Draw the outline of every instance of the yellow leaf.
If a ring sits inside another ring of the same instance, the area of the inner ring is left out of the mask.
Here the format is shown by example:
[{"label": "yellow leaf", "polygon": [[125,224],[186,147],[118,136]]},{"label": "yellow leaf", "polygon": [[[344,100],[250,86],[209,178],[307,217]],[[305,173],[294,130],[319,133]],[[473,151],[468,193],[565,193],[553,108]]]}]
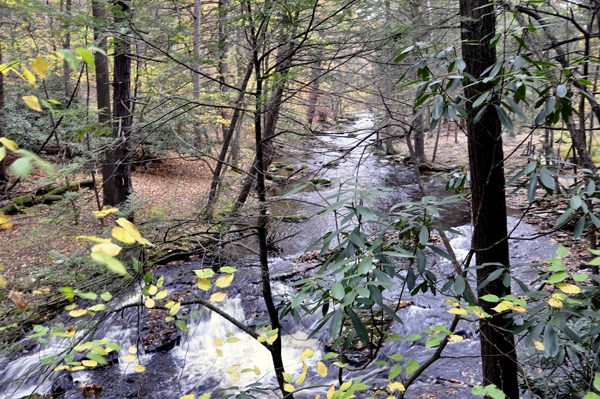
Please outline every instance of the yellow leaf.
[{"label": "yellow leaf", "polygon": [[231,337],[227,339],[227,342],[230,343],[235,343],[241,341],[239,338],[235,337]]},{"label": "yellow leaf", "polygon": [[157,281],[157,287],[160,288],[163,286],[164,282],[164,276],[161,276]]},{"label": "yellow leaf", "polygon": [[69,327],[65,332],[65,336],[69,338],[73,337],[75,334],[75,329],[73,327]]},{"label": "yellow leaf", "polygon": [[298,378],[297,379],[295,383],[297,386],[302,384],[304,381],[306,377],[308,368],[307,367],[307,366],[303,361],[302,372]]},{"label": "yellow leaf", "polygon": [[136,354],[137,352],[137,348],[132,346],[131,346],[128,348],[128,352],[131,354]]},{"label": "yellow leaf", "polygon": [[447,312],[452,314],[467,315],[468,313],[469,312],[465,309],[459,308],[452,308],[454,309],[447,310]]},{"label": "yellow leaf", "polygon": [[205,278],[209,278],[213,277],[215,273],[214,272],[212,269],[208,268],[203,268],[205,269],[193,270],[199,279]]},{"label": "yellow leaf", "polygon": [[315,397],[315,399],[320,399],[321,395],[319,394],[318,393]]},{"label": "yellow leaf", "polygon": [[227,294],[226,292],[217,292],[219,293],[212,294],[209,300],[213,302],[220,302],[224,300],[226,298]]},{"label": "yellow leaf", "polygon": [[119,209],[108,206],[104,206],[102,210],[94,212],[94,215],[97,217],[104,217],[110,214],[115,213],[119,211]]},{"label": "yellow leaf", "polygon": [[164,299],[167,295],[168,294],[168,290],[166,289],[157,293],[155,297],[156,300],[160,300]]},{"label": "yellow leaf", "polygon": [[457,302],[447,299],[448,300],[445,300],[444,304],[449,305],[455,306],[457,307],[461,305]]},{"label": "yellow leaf", "polygon": [[545,349],[544,344],[540,342],[535,340],[533,342],[536,349],[541,350],[539,351],[544,351]]},{"label": "yellow leaf", "polygon": [[285,382],[291,382],[293,379],[292,375],[288,373],[284,372],[283,371],[282,375]]},{"label": "yellow leaf", "polygon": [[10,216],[0,215],[0,229],[4,230],[8,230],[13,228],[14,227],[12,221],[11,223],[11,218]]},{"label": "yellow leaf", "polygon": [[101,311],[106,309],[106,306],[103,304],[98,304],[88,308],[88,310],[96,312],[97,311]]},{"label": "yellow leaf", "polygon": [[153,308],[155,305],[155,301],[151,298],[146,298],[144,302],[145,306],[148,308]]},{"label": "yellow leaf", "polygon": [[1,138],[0,139],[0,143],[1,143],[7,148],[11,151],[14,152],[18,150],[18,146],[15,142],[4,137],[3,137]]},{"label": "yellow leaf", "polygon": [[87,367],[95,367],[97,366],[97,362],[92,360],[83,360],[81,361],[82,365],[83,365]]},{"label": "yellow leaf", "polygon": [[135,238],[130,235],[124,228],[120,227],[114,227],[112,230],[112,236],[116,239],[124,243],[129,244],[133,244],[136,242]]},{"label": "yellow leaf", "polygon": [[123,359],[124,360],[127,362],[134,362],[136,359],[136,357],[132,355],[126,355],[128,356],[124,356]]},{"label": "yellow leaf", "polygon": [[318,363],[317,361],[317,372],[320,376],[325,377],[327,376],[328,371],[326,366],[323,362],[319,361]]},{"label": "yellow leaf", "polygon": [[177,314],[179,310],[181,305],[180,302],[177,302],[170,310],[170,314],[173,315]]},{"label": "yellow leaf", "polygon": [[203,278],[198,280],[198,288],[202,290],[207,291],[211,288],[211,283],[207,278]]},{"label": "yellow leaf", "polygon": [[473,312],[478,318],[482,319],[486,317],[486,314],[484,312],[477,310],[473,310]]},{"label": "yellow leaf", "polygon": [[293,392],[295,388],[294,387],[293,385],[288,383],[284,383],[283,387],[284,391],[289,392]]},{"label": "yellow leaf", "polygon": [[155,295],[157,293],[158,289],[156,286],[152,285],[150,285],[148,289],[148,293],[151,295]]},{"label": "yellow leaf", "polygon": [[229,274],[229,275],[224,276],[216,280],[215,285],[222,288],[229,286],[233,280],[234,276],[233,274]]},{"label": "yellow leaf", "polygon": [[556,298],[552,297],[553,298],[549,298],[548,301],[549,305],[551,306],[560,308],[561,307],[564,305],[562,301]]},{"label": "yellow leaf", "polygon": [[81,239],[86,239],[94,242],[105,243],[110,243],[111,241],[110,239],[106,239],[98,237],[92,236],[78,236],[77,235],[76,240]]},{"label": "yellow leaf", "polygon": [[88,310],[86,309],[77,309],[69,312],[69,315],[72,317],[80,317],[88,313]]},{"label": "yellow leaf", "polygon": [[512,305],[510,309],[515,311],[519,313],[524,313],[526,312],[526,308],[523,307],[518,305]]},{"label": "yellow leaf", "polygon": [[507,301],[502,301],[502,302],[492,309],[498,313],[500,313],[511,308],[513,305],[511,302]]},{"label": "yellow leaf", "polygon": [[31,65],[31,67],[34,72],[42,79],[43,79],[48,69],[48,62],[47,62],[39,56],[38,55],[36,59]]},{"label": "yellow leaf", "polygon": [[195,394],[191,394],[187,395],[180,397],[180,399],[195,399]]},{"label": "yellow leaf", "polygon": [[335,386],[332,384],[329,389],[326,395],[326,398],[328,399],[332,399],[333,396],[335,392]]},{"label": "yellow leaf", "polygon": [[277,333],[272,336],[268,338],[267,343],[269,345],[270,345],[275,342],[275,341],[278,337],[278,334]]},{"label": "yellow leaf", "polygon": [[127,220],[123,218],[120,218],[116,220],[117,225],[118,224],[122,227],[138,242],[143,245],[148,245],[153,246],[153,244],[151,243],[146,239],[142,237],[137,228],[137,227]]},{"label": "yellow leaf", "polygon": [[260,375],[261,371],[260,370],[257,366],[254,366],[254,371],[257,376]]},{"label": "yellow leaf", "polygon": [[111,242],[107,242],[109,243],[101,243],[96,245],[92,247],[91,252],[103,252],[108,254],[111,256],[116,256],[122,249],[122,247]]},{"label": "yellow leaf", "polygon": [[221,350],[217,349],[217,356],[219,357],[223,357],[223,354]]},{"label": "yellow leaf", "polygon": [[84,366],[74,366],[76,367],[72,367],[68,368],[69,371],[74,372],[82,370],[86,369],[85,368]]},{"label": "yellow leaf", "polygon": [[560,289],[562,291],[567,294],[578,294],[582,291],[581,290],[578,286],[572,284],[566,283],[562,283],[560,284],[556,284],[556,287]]},{"label": "yellow leaf", "polygon": [[219,338],[215,338],[214,340],[214,344],[217,346],[221,346],[222,344],[222,340]]},{"label": "yellow leaf", "polygon": [[351,378],[350,380],[342,384],[339,389],[341,390],[339,391],[346,391],[352,384],[353,379]]},{"label": "yellow leaf", "polygon": [[36,79],[34,74],[30,71],[23,65],[21,65],[21,66],[23,70],[23,76],[25,77],[26,81],[30,83],[31,85],[35,85]]},{"label": "yellow leaf", "polygon": [[57,371],[63,370],[68,368],[68,366],[57,366],[52,370]]},{"label": "yellow leaf", "polygon": [[6,278],[4,276],[0,276],[0,289],[2,289],[6,288]]},{"label": "yellow leaf", "polygon": [[403,384],[399,382],[393,382],[389,384],[388,383],[387,387],[391,392],[395,392],[393,391],[398,390],[404,392],[405,390],[405,388]]},{"label": "yellow leaf", "polygon": [[6,148],[4,146],[0,146],[0,161],[2,161],[6,156]]},{"label": "yellow leaf", "polygon": [[238,373],[234,372],[230,374],[231,379],[235,381],[239,381],[240,378]]},{"label": "yellow leaf", "polygon": [[299,359],[302,360],[303,360],[306,358],[312,358],[314,354],[314,351],[311,349],[307,347],[304,352],[300,355]]},{"label": "yellow leaf", "polygon": [[34,96],[23,96],[22,98],[28,107],[29,107],[34,110],[41,112],[42,110],[39,104],[38,98]]},{"label": "yellow leaf", "polygon": [[227,367],[227,372],[230,373],[234,371],[238,368],[239,368],[239,365],[235,364],[237,365],[233,365],[228,368]]},{"label": "yellow leaf", "polygon": [[140,373],[144,372],[146,368],[145,367],[140,365],[136,365],[134,368],[135,372]]},{"label": "yellow leaf", "polygon": [[257,341],[262,343],[263,342],[264,342],[268,339],[264,336],[259,336],[258,338],[257,336]]},{"label": "yellow leaf", "polygon": [[451,342],[455,342],[460,341],[464,339],[462,336],[458,335],[450,335],[448,341]]}]

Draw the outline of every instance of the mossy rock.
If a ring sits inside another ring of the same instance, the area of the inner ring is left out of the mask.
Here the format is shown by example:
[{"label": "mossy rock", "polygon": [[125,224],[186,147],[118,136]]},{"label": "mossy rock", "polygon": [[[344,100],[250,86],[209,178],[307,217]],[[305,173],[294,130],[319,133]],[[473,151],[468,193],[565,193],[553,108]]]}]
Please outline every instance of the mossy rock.
[{"label": "mossy rock", "polygon": [[346,136],[348,137],[352,137],[350,138],[357,137],[357,134],[355,133],[350,133]]},{"label": "mossy rock", "polygon": [[323,165],[325,167],[335,167],[339,166],[339,162],[337,161],[330,161],[332,162],[328,162]]},{"label": "mossy rock", "polygon": [[329,186],[331,185],[331,181],[330,179],[322,178],[314,178],[316,179],[311,179],[310,182],[315,185],[322,186]]},{"label": "mossy rock", "polygon": [[289,171],[293,171],[296,169],[292,166],[285,166],[284,169]]},{"label": "mossy rock", "polygon": [[295,223],[302,223],[308,221],[308,217],[304,215],[288,215],[281,217],[282,222]]}]

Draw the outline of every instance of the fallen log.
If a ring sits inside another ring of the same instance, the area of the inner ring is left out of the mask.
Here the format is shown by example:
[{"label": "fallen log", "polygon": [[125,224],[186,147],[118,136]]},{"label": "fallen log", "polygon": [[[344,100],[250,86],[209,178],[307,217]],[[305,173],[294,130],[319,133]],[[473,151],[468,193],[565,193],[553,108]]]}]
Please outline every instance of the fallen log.
[{"label": "fallen log", "polygon": [[83,188],[89,188],[93,186],[93,180],[88,180],[69,184],[68,187],[66,183],[54,188],[50,188],[46,194],[41,195],[29,194],[9,199],[11,203],[0,208],[0,214],[15,214],[21,212],[22,209],[31,207],[38,204],[48,204],[59,201],[63,199],[63,194],[69,191],[77,191]]}]

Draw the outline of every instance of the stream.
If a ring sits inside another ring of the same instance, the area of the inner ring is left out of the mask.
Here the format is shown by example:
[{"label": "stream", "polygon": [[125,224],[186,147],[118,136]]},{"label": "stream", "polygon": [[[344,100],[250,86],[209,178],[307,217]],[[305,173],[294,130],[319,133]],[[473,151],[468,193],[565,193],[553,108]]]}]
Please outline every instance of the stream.
[{"label": "stream", "polygon": [[[34,393],[67,398],[79,398],[83,394],[80,385],[96,384],[102,388],[102,398],[179,398],[194,392],[197,396],[207,392],[258,383],[265,391],[257,396],[275,398],[276,381],[270,355],[263,346],[220,316],[197,305],[185,307],[187,332],[178,329],[173,322],[164,322],[167,311],[131,306],[102,320],[92,339],[114,342],[124,349],[107,354],[109,365],[73,372],[53,371],[54,365],[41,365],[42,359],[61,354],[84,338],[81,328],[73,338],[51,337],[48,344],[40,344],[34,339],[24,339],[20,348],[0,358],[0,399],[28,397]],[[276,163],[294,168],[278,168],[279,178],[271,182],[270,195],[275,198],[312,178],[329,179],[332,183],[305,189],[286,200],[273,202],[269,210],[273,220],[273,240],[279,251],[269,257],[274,294],[294,296],[297,291],[288,284],[310,275],[319,264],[293,261],[327,231],[336,230],[333,215],[313,216],[324,204],[323,198],[335,194],[341,181],[360,175],[362,183],[394,188],[393,194],[377,200],[375,207],[385,211],[398,202],[418,200],[421,195],[412,170],[388,157],[373,154],[372,138],[373,114],[363,113],[345,125],[343,130],[324,132],[302,144],[307,151],[296,156],[275,159]],[[448,344],[441,359],[432,365],[408,390],[406,398],[471,398],[471,388],[481,382],[478,337],[471,323],[461,321],[457,330],[464,340]],[[286,371],[296,377],[302,372],[301,355],[308,346],[315,352],[314,356],[303,360],[309,368],[306,380],[301,386],[322,385],[317,388],[295,392],[297,398],[314,398],[319,392],[323,398],[329,384],[337,384],[337,367],[330,364],[336,359],[325,361],[329,371],[327,378],[316,374],[316,364],[327,352],[328,332],[326,327],[310,339],[306,338],[319,322],[319,316],[303,318],[300,325],[289,319],[282,320],[283,355]],[[261,295],[261,276],[257,257],[231,247],[227,265],[238,269],[226,299],[218,305],[234,318],[254,328],[265,319],[266,310]],[[412,297],[412,304],[397,311],[404,324],[392,323],[391,332],[406,336],[440,324],[449,325],[453,317],[442,296],[426,292]],[[207,260],[160,267],[153,272],[156,278],[163,276],[170,299],[174,294],[178,300],[188,300],[199,294],[194,270],[214,266]],[[553,258],[556,247],[547,237],[534,240],[510,240],[512,264]],[[449,234],[458,257],[465,256],[470,247],[469,208],[465,204],[445,210],[443,221],[462,234]],[[386,341],[382,349],[386,354],[400,353],[407,359],[425,360],[436,350],[425,348],[425,338],[414,342]],[[383,388],[387,383],[387,373],[381,366],[371,365],[361,371],[345,373],[345,379],[364,377],[363,383]],[[509,231],[514,228],[512,237],[528,237],[536,234],[535,226],[520,223],[512,215],[509,219]],[[103,316],[100,312],[96,315],[73,319],[65,313],[53,320],[68,325],[98,321]],[[117,308],[140,301],[138,293],[110,300],[106,308]],[[424,182],[431,195],[444,196],[444,188],[432,177],[424,176]],[[453,266],[443,259],[437,259],[439,277],[453,274]],[[523,267],[514,272],[527,282],[533,278],[530,269]],[[139,348],[133,362],[125,361],[130,346]],[[279,182],[292,174],[295,180],[286,186]],[[134,372],[136,364],[146,367],[143,373]],[[372,392],[357,393],[358,398],[372,396]],[[237,364],[236,376],[226,370]],[[225,343],[217,347],[214,338],[220,339]],[[74,360],[79,361],[84,355],[78,353]],[[226,343],[232,337],[239,341]]]}]

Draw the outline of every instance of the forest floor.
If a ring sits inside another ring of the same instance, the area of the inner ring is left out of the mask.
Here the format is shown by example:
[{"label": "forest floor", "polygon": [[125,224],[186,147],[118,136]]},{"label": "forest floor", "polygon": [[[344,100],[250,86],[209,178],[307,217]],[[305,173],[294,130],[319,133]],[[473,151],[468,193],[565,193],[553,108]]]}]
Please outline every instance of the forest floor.
[{"label": "forest floor", "polygon": [[[64,286],[77,287],[82,290],[108,291],[115,288],[113,279],[89,259],[89,250],[94,243],[76,237],[85,235],[108,236],[113,225],[114,214],[103,221],[92,215],[98,208],[96,196],[93,190],[89,190],[71,202],[65,201],[51,205],[37,205],[12,218],[13,228],[0,230],[0,342],[25,333],[29,327],[50,317],[66,303],[59,291]],[[143,234],[152,241],[161,241],[166,229],[180,221],[196,219],[203,206],[202,201],[209,189],[211,174],[207,164],[195,157],[174,156],[159,163],[154,163],[133,173],[133,186],[138,198],[135,207],[137,224]],[[556,219],[566,207],[566,200],[550,202],[542,200],[531,205],[531,215],[524,220],[538,226],[540,232],[548,232],[555,241],[568,247],[572,253],[566,263],[573,269],[584,268],[589,258],[586,241],[569,239],[573,234],[568,231],[551,231]],[[440,137],[434,167],[452,169],[468,163],[466,136],[460,133],[455,137],[453,132],[447,135],[444,128]],[[534,136],[528,151],[529,137],[525,134],[518,134],[505,142],[505,156],[513,151],[516,158],[531,154],[531,147],[535,146],[535,155],[541,151],[540,137]],[[35,189],[47,176],[36,169],[28,180],[17,186],[14,191],[25,192]],[[523,212],[529,205],[524,188],[508,197],[509,207]],[[28,307],[26,311],[19,310],[7,296],[10,291],[20,292]],[[433,137],[426,140],[425,149],[428,159],[432,160],[435,141]],[[409,152],[403,140],[399,140],[394,144],[402,158]],[[76,176],[80,180],[89,179],[89,176]],[[544,192],[540,189],[537,196],[544,197]],[[5,328],[17,321],[15,327]],[[232,173],[232,179],[241,177]]]}]

